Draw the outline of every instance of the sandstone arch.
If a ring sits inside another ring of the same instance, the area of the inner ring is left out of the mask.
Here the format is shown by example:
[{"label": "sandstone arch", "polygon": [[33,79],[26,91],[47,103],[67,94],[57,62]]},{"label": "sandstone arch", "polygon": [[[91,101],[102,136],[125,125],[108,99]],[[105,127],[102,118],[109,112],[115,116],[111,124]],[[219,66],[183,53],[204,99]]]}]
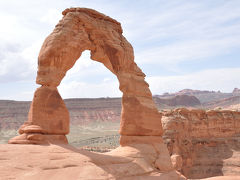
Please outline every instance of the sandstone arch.
[{"label": "sandstone arch", "polygon": [[65,135],[69,133],[69,113],[57,89],[58,86],[68,70],[73,67],[74,64],[84,50],[91,50],[91,59],[102,63],[113,73],[117,76],[120,85],[119,87],[123,94],[122,99],[122,108],[120,132],[121,136],[121,144],[132,141],[130,137],[137,136],[148,136],[148,141],[151,135],[151,139],[160,138],[162,134],[161,117],[152,99],[152,95],[147,84],[144,79],[145,75],[134,61],[134,56],[133,49],[130,43],[126,40],[122,34],[122,29],[120,23],[113,19],[92,9],[80,8],[71,8],[63,11],[63,17],[56,26],[53,32],[45,40],[40,51],[38,61],[38,72],[36,82],[42,86],[35,92],[29,113],[28,120],[20,127],[19,132],[21,135],[10,140],[9,143],[23,143],[38,144],[51,142],[58,143],[68,143]]}]

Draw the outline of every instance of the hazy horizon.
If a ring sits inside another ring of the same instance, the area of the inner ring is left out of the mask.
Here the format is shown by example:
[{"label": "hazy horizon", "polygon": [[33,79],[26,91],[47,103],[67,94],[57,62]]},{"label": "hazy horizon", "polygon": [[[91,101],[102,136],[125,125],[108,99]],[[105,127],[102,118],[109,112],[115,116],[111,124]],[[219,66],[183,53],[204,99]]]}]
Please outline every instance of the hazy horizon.
[{"label": "hazy horizon", "polygon": [[[101,97],[75,97],[63,98],[64,100],[71,99],[94,99],[109,98],[122,98],[122,96],[103,96]],[[0,99],[0,101],[3,100],[18,101],[32,101],[32,99],[28,100],[23,100],[25,99],[20,100],[12,99]],[[169,93],[170,94],[180,92],[178,91],[176,92],[166,92],[159,94],[152,94],[153,96],[164,95],[165,93]],[[199,90],[201,91],[205,91],[214,92],[218,93],[219,91],[206,90],[206,89],[204,90]],[[230,92],[224,92],[220,91],[220,93],[232,93],[234,89]],[[190,89],[193,90],[198,90],[196,89]],[[185,90],[187,89],[183,89],[181,90]],[[34,91],[33,94],[31,95],[34,95]],[[235,88],[237,88],[236,86]]]}]

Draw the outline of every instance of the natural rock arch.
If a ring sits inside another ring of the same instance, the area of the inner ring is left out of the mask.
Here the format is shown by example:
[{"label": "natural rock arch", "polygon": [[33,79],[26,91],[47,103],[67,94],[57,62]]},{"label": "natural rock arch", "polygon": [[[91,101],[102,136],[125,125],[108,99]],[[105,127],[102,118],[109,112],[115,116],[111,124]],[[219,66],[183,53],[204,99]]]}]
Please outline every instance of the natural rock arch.
[{"label": "natural rock arch", "polygon": [[[68,143],[65,135],[69,133],[69,113],[61,97],[58,92],[57,87],[61,82],[67,71],[72,68],[76,61],[84,50],[91,50],[91,59],[102,63],[113,73],[117,76],[120,85],[119,88],[123,92],[122,101],[122,107],[120,131],[121,137],[120,143],[123,144],[132,141],[131,137],[140,136],[142,137],[147,136],[145,140],[156,139],[161,142],[162,128],[161,121],[161,117],[152,99],[152,95],[149,89],[149,85],[144,80],[145,75],[134,61],[134,55],[132,46],[125,38],[122,34],[122,29],[120,23],[113,19],[92,9],[80,8],[71,8],[63,11],[63,17],[56,26],[53,32],[45,40],[40,51],[38,61],[38,70],[36,82],[42,86],[36,90],[29,113],[28,120],[20,127],[19,132],[21,135],[9,140],[9,143],[35,144],[50,143]],[[142,141],[135,137],[133,141]]]}]

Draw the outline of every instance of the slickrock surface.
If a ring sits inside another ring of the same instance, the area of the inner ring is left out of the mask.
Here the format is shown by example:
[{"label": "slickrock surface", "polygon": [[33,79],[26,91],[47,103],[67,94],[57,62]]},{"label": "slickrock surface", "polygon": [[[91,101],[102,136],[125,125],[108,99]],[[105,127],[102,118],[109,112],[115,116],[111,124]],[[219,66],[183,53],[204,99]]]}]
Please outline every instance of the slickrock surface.
[{"label": "slickrock surface", "polygon": [[228,111],[227,110],[217,111],[212,110],[208,111],[192,109],[179,108],[168,112],[164,112],[162,118],[163,127],[165,131],[163,136],[165,143],[167,143],[168,147],[174,167],[187,177],[195,179],[217,176],[240,176],[240,112]]},{"label": "slickrock surface", "polygon": [[137,144],[125,147],[120,147],[109,153],[94,153],[87,151],[77,149],[68,145],[0,145],[0,180],[41,180],[45,179],[50,180],[95,180],[99,179],[104,180],[108,179],[111,180],[115,179],[130,180],[146,180],[150,179],[152,180],[156,179],[163,180],[172,180],[185,179],[169,167],[170,163],[167,159],[165,162],[165,169],[162,170],[156,165],[158,160],[162,161],[164,157],[155,148],[160,144],[155,144],[155,147],[149,144]]}]

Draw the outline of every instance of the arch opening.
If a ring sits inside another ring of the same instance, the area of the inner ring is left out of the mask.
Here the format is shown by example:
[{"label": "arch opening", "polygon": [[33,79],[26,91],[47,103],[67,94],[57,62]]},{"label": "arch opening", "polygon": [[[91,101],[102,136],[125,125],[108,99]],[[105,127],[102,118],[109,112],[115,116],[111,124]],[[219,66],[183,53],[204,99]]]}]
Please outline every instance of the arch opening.
[{"label": "arch opening", "polygon": [[70,145],[77,147],[81,147],[85,149],[90,149],[93,151],[105,151],[119,146],[119,136],[118,132],[120,124],[121,106],[121,92],[119,89],[119,84],[117,78],[103,64],[90,59],[90,51],[85,50],[73,66],[66,74],[58,88],[59,92],[64,100],[70,116],[70,130],[68,135],[66,136]]},{"label": "arch opening", "polygon": [[121,97],[122,94],[118,87],[119,87],[119,83],[117,77],[108,69],[101,63],[94,61],[90,58],[90,51],[85,49],[80,58],[76,62],[73,67],[66,74],[58,88],[59,92],[63,99],[74,98],[93,98],[116,97]]}]

